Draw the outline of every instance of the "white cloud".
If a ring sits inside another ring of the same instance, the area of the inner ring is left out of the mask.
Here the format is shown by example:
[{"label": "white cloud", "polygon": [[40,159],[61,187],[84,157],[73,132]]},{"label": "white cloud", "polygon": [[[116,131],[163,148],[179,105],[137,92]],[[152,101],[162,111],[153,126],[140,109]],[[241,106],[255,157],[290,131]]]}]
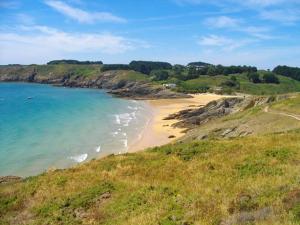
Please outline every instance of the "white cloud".
[{"label": "white cloud", "polygon": [[221,16],[219,17],[211,17],[204,20],[204,25],[208,26],[209,28],[228,29],[234,31],[242,32],[257,38],[262,39],[271,39],[275,37],[268,34],[269,30],[271,29],[267,27],[253,26],[248,26],[242,19],[238,19],[226,16]]},{"label": "white cloud", "polygon": [[15,1],[9,0],[11,1],[5,0],[1,0],[0,3],[0,8],[15,9],[19,8],[21,4],[19,1]]},{"label": "white cloud", "polygon": [[223,3],[233,3],[241,5],[256,6],[264,7],[286,3],[299,3],[299,1],[297,0],[212,0],[208,2],[209,1],[201,0],[172,0],[178,4],[206,4],[208,3],[212,4],[223,5]]},{"label": "white cloud", "polygon": [[211,27],[220,28],[235,28],[239,26],[240,26],[240,21],[236,19],[226,16],[221,16],[219,17],[213,17],[207,18],[204,22],[204,24]]},{"label": "white cloud", "polygon": [[68,17],[81,23],[85,23],[106,22],[110,22],[123,23],[127,21],[123,18],[119,17],[107,12],[88,12],[78,8],[73,7],[61,1],[53,0],[49,0],[45,1],[45,3],[52,8],[64,15]]},{"label": "white cloud", "polygon": [[49,59],[65,57],[70,55],[75,57],[79,55],[95,55],[99,56],[106,55],[122,54],[134,49],[148,47],[145,43],[141,41],[129,39],[124,37],[106,33],[70,33],[61,31],[45,26],[34,26],[30,27],[26,26],[22,26],[20,32],[0,32],[0,46],[1,50],[0,55],[0,61],[2,64],[14,62],[23,63],[32,62],[36,63],[41,62],[41,58],[45,60]]},{"label": "white cloud", "polygon": [[210,51],[203,50],[198,57],[199,58],[203,59],[201,60],[210,62],[214,64],[233,65],[254,65],[258,67],[258,68],[271,69],[278,65],[300,66],[299,61],[297,60],[300,56],[300,45],[296,46],[292,46],[282,49],[281,47],[257,48],[227,52],[226,53],[226,57],[224,57],[224,52],[216,50],[208,50]]},{"label": "white cloud", "polygon": [[212,35],[207,35],[209,36],[204,36],[199,39],[198,44],[202,46],[207,47],[217,48],[223,51],[231,51],[241,47],[245,46],[245,45],[255,41],[255,40],[248,39],[244,39],[238,40],[222,36]]},{"label": "white cloud", "polygon": [[263,10],[260,14],[261,18],[268,20],[272,20],[278,22],[291,25],[295,24],[296,22],[300,20],[300,10],[295,10],[289,9],[285,10],[279,9],[277,10]]}]

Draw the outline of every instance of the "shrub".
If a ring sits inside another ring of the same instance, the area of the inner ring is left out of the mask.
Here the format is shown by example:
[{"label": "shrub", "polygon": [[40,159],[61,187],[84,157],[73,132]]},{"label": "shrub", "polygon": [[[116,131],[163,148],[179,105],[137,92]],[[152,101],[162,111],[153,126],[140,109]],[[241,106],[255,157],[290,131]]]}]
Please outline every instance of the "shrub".
[{"label": "shrub", "polygon": [[101,71],[102,71],[105,72],[103,71],[116,70],[130,70],[130,69],[129,65],[125,64],[104,64],[101,69]]},{"label": "shrub", "polygon": [[263,78],[264,83],[271,83],[278,84],[280,83],[278,77],[274,74],[270,72],[266,72],[268,73],[264,73]]},{"label": "shrub", "polygon": [[167,80],[169,77],[169,73],[167,71],[163,70],[155,70],[153,71],[152,71],[150,75],[154,78],[152,79],[158,81]]},{"label": "shrub", "polygon": [[247,76],[249,80],[250,81],[254,83],[261,83],[261,81],[258,73],[256,72],[249,72],[251,73],[247,73]]},{"label": "shrub", "polygon": [[132,69],[139,72],[149,75],[150,74],[152,70],[157,70],[172,69],[172,65],[169,63],[165,62],[161,62],[143,61],[132,61],[129,65],[131,69]]}]

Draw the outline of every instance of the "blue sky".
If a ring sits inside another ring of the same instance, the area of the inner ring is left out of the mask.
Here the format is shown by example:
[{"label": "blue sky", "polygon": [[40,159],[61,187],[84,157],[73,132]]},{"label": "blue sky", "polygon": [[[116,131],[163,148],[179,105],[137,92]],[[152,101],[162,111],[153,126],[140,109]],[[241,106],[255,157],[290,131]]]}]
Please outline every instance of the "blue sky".
[{"label": "blue sky", "polygon": [[164,0],[97,0],[91,1],[73,0],[0,0],[0,64],[17,63],[25,64],[38,63],[45,63],[50,60],[57,59],[101,60],[107,63],[127,63],[136,59],[166,61],[183,64],[193,61],[203,61],[216,64],[231,65],[254,65],[260,68],[272,68],[279,64],[294,66],[300,66],[300,0]]}]

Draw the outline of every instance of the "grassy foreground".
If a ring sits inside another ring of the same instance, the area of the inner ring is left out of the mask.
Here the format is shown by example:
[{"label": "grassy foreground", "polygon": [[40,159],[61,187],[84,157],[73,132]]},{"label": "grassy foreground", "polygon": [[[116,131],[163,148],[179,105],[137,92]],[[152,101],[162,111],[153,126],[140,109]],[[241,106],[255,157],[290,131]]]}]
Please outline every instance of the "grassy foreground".
[{"label": "grassy foreground", "polygon": [[223,140],[196,141],[185,143],[180,143],[152,149],[145,152],[108,157],[100,160],[95,160],[71,169],[53,171],[12,184],[6,184],[0,185],[0,224],[131,224],[247,224],[284,224],[299,224],[300,218],[299,192],[300,150],[300,130],[291,132],[257,137],[248,137]]}]

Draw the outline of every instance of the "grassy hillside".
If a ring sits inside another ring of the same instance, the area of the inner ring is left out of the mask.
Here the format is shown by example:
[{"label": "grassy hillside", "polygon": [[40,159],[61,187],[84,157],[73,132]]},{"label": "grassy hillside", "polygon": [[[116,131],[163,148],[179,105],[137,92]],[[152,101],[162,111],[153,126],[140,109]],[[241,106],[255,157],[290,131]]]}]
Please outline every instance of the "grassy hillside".
[{"label": "grassy hillside", "polygon": [[[296,92],[300,92],[300,82],[291,78],[278,75],[277,76],[280,82],[279,84],[253,83],[247,77],[246,73],[224,76],[226,75],[218,75],[214,76],[202,75],[195,79],[185,80],[184,78],[188,76],[188,70],[184,68],[179,78],[174,69],[167,69],[163,71],[168,73],[168,79],[159,81],[155,80],[152,74],[145,74],[131,70],[116,70],[103,72],[101,69],[104,65],[92,64],[81,65],[71,64],[55,64],[53,65],[41,65],[19,66],[15,65],[11,66],[0,66],[0,81],[2,75],[6,78],[16,76],[20,79],[27,80],[31,74],[36,74],[36,79],[40,82],[47,82],[47,80],[63,79],[67,77],[70,81],[79,80],[92,81],[102,76],[106,73],[116,73],[114,79],[117,81],[122,80],[151,82],[156,85],[160,85],[166,83],[176,83],[178,87],[174,90],[181,92],[194,93],[212,91],[212,92],[231,93],[239,92],[248,94],[261,95],[269,95]],[[234,87],[227,86],[225,83],[229,81],[232,76],[236,77],[238,85]],[[259,71],[260,77],[262,79],[264,71]]]},{"label": "grassy hillside", "polygon": [[[41,80],[66,77],[74,78],[89,79],[94,79],[98,77],[101,77],[104,73],[101,71],[102,65],[93,64],[87,65],[65,64],[56,64],[52,65],[40,65],[18,66],[0,66],[0,75],[17,75],[21,77],[25,77],[33,73]],[[147,81],[148,77],[144,74],[135,71],[129,70],[119,70],[117,71],[110,71],[112,72],[116,72],[115,80],[143,81]]]},{"label": "grassy hillside", "polygon": [[202,141],[165,146],[141,153],[119,156],[113,156],[100,160],[91,162],[69,170],[51,172],[35,177],[26,179],[24,182],[0,186],[0,220],[2,225],[11,221],[17,224],[21,222],[25,224],[155,224],[218,224],[222,221],[228,221],[232,218],[247,220],[239,213],[244,212],[250,215],[263,214],[257,218],[257,224],[296,224],[300,221],[299,200],[294,202],[294,192],[299,194],[300,148],[300,131],[287,134],[282,134],[226,140]]},{"label": "grassy hillside", "polygon": [[[300,129],[300,95],[294,94],[285,99],[284,99],[265,105],[258,105],[247,110],[238,112],[234,114],[215,119],[189,132],[184,138],[185,140],[200,139],[207,137],[211,138],[228,137],[237,137],[247,135],[262,135],[275,132],[284,132],[295,129]],[[293,115],[299,115],[299,120],[289,116],[289,112]],[[253,106],[254,102],[248,102],[249,106]]]},{"label": "grassy hillside", "polygon": [[[265,106],[258,106],[223,118],[218,122],[235,121],[246,126],[252,125],[262,130],[269,126],[269,122],[274,121],[270,130],[264,134],[235,138],[224,139],[192,140],[191,139],[133,154],[110,156],[99,160],[95,160],[71,169],[51,171],[36,177],[30,177],[21,182],[0,185],[0,224],[129,224],[160,224],[164,225],[175,224],[276,224],[300,224],[300,187],[299,182],[300,160],[300,134],[299,123],[294,119],[279,115],[277,120],[262,120],[272,115],[264,111]],[[288,105],[288,112],[298,113],[300,100],[299,96],[269,104],[270,109],[280,111]],[[212,121],[207,125],[211,125],[217,121]]]},{"label": "grassy hillside", "polygon": [[199,78],[181,82],[179,83],[179,87],[184,91],[190,91],[203,90],[203,88],[211,89],[215,89],[222,86],[225,92],[238,92],[257,95],[267,95],[288,93],[295,92],[300,92],[300,82],[293,79],[278,75],[276,76],[279,78],[280,84],[271,84],[259,83],[257,84],[250,82],[246,75],[247,74],[238,74],[234,75],[241,86],[237,88],[224,87],[223,84],[226,81],[230,79],[230,76],[219,75],[215,76],[202,75]]}]

